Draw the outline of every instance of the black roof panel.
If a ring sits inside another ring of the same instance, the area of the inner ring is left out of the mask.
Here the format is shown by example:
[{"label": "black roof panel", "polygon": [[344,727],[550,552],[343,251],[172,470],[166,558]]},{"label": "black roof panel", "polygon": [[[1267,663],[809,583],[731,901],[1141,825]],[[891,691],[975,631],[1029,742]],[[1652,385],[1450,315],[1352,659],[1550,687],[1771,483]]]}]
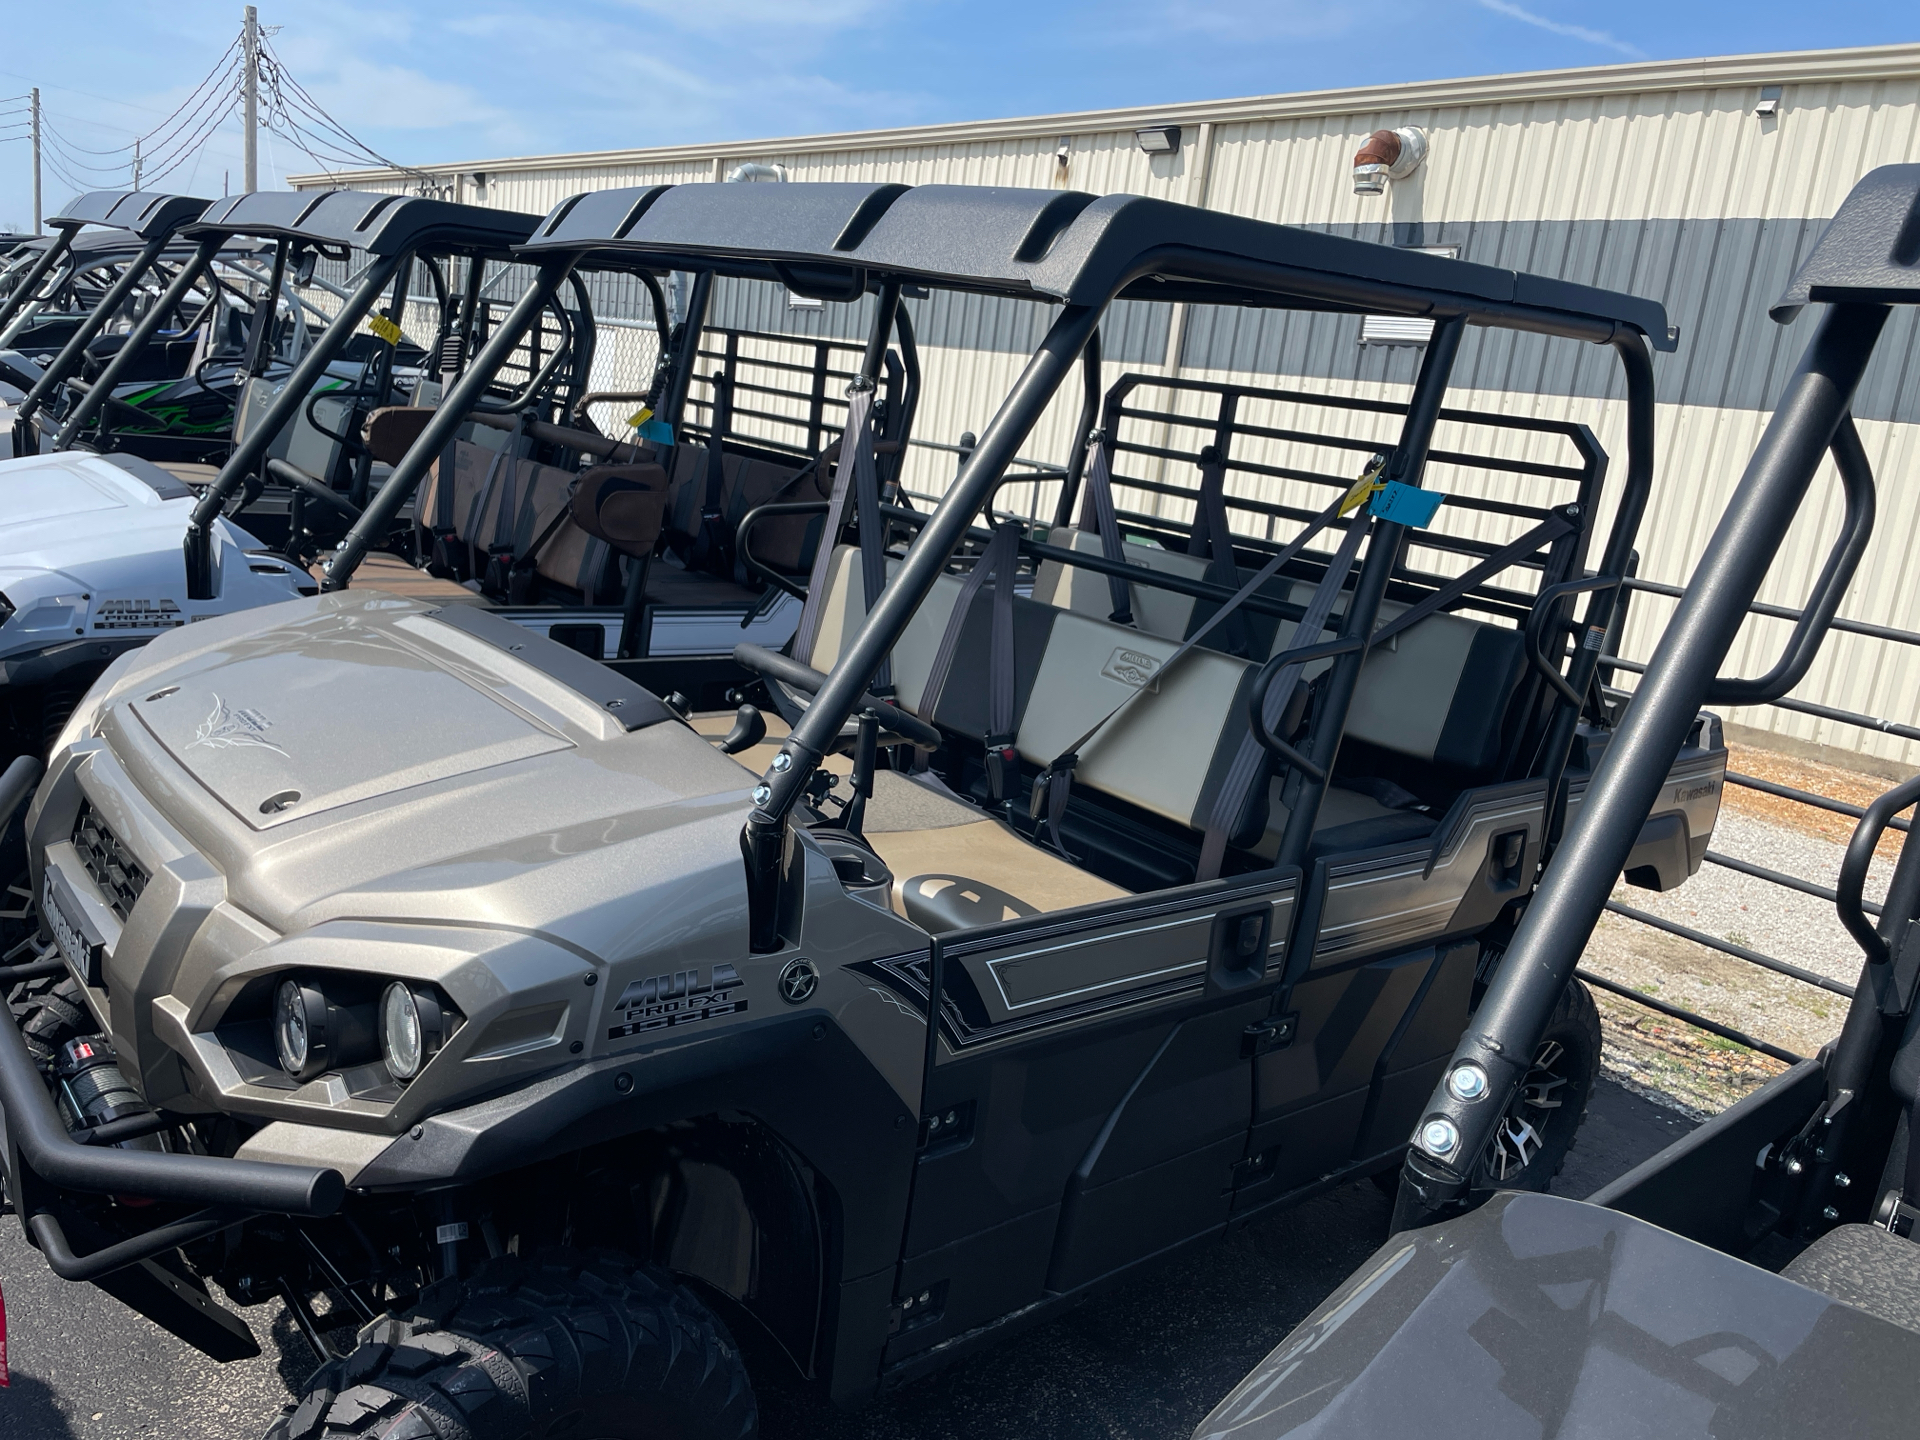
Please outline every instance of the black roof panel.
[{"label": "black roof panel", "polygon": [[1858,302],[1888,304],[1920,304],[1920,163],[1879,167],[1857,182],[1770,314],[1779,323],[1789,323],[1807,303]]},{"label": "black roof panel", "polygon": [[284,238],[355,247],[374,255],[396,254],[412,249],[502,252],[527,240],[539,222],[537,217],[510,211],[412,196],[345,190],[314,192],[256,192],[214,202],[190,234],[193,238],[218,231],[278,240]]},{"label": "black roof panel", "polygon": [[214,202],[192,197],[140,191],[95,191],[78,196],[57,215],[50,217],[48,223],[55,226],[86,224],[108,226],[132,232],[145,241],[169,234],[198,217]]},{"label": "black roof panel", "polygon": [[1464,311],[1486,323],[1599,337],[1614,325],[1636,329],[1662,350],[1677,344],[1660,304],[1615,292],[1132,195],[970,186],[824,183],[661,186],[590,193],[563,202],[542,222],[526,252],[571,251],[601,263],[712,270],[778,280],[815,293],[865,283],[877,273],[945,287],[1098,305],[1113,296],[1293,308],[1421,314]]}]

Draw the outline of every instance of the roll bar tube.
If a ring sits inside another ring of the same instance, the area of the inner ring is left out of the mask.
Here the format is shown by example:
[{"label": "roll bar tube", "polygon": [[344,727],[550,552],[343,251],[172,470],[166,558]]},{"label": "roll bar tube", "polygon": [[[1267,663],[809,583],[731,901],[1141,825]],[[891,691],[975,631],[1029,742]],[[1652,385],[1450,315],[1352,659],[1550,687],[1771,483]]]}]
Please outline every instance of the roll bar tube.
[{"label": "roll bar tube", "polygon": [[1920,777],[1914,777],[1882,794],[1867,807],[1850,839],[1836,883],[1836,908],[1843,924],[1863,950],[1869,967],[1886,967],[1893,956],[1887,939],[1880,934],[1863,908],[1863,888],[1880,838],[1892,818],[1920,800]]},{"label": "roll bar tube", "polygon": [[[1531,1065],[1534,1044],[1566,985],[1716,675],[1838,429],[1889,315],[1885,306],[1844,302],[1826,310],[1663,636],[1625,717],[1602,758],[1566,844],[1548,869],[1445,1073],[1471,1061],[1491,1082],[1472,1101],[1455,1098],[1443,1077],[1429,1102],[1406,1160],[1398,1222],[1420,1224],[1439,1218],[1465,1201],[1496,1125]],[[1630,394],[1634,438],[1652,426],[1651,392]],[[1631,464],[1642,464],[1636,442]]]},{"label": "roll bar tube", "polygon": [[66,344],[19,405],[15,424],[27,424],[44,405],[47,399],[83,361],[87,348],[172,241],[172,232],[167,232],[149,241],[126,266],[102,299],[81,322]]},{"label": "roll bar tube", "polygon": [[[1300,785],[1283,831],[1275,863],[1281,866],[1301,864],[1305,861],[1318,815],[1345,731],[1347,718],[1381,604],[1408,530],[1406,526],[1382,520],[1375,527],[1343,616],[1340,639],[1360,641],[1356,649],[1337,655],[1328,673],[1321,708],[1305,744],[1309,767],[1300,773]],[[1437,321],[1423,359],[1386,478],[1418,487],[1421,482],[1439,415],[1466,326],[1465,316],[1454,315]],[[1311,936],[1296,942],[1296,954],[1309,958],[1313,949]],[[1356,514],[1351,523],[1362,524],[1366,517]]]},{"label": "roll bar tube", "polygon": [[752,793],[753,808],[742,834],[750,904],[750,941],[757,952],[777,948],[779,872],[786,820],[812,774],[867,690],[869,677],[874,674],[945,567],[952,552],[1079,355],[1100,317],[1101,306],[1067,305],[1055,321],[933,515],[929,519],[810,708],[781,746],[784,768],[778,755]]},{"label": "roll bar tube", "polygon": [[1544,747],[1546,790],[1545,826],[1539,862],[1543,868],[1558,849],[1562,836],[1566,806],[1565,774],[1584,703],[1583,697],[1589,692],[1613,618],[1625,601],[1625,587],[1618,583],[1633,563],[1635,543],[1651,491],[1655,451],[1655,391],[1651,359],[1644,340],[1636,333],[1622,333],[1612,341],[1626,380],[1628,399],[1628,460],[1625,484],[1598,574],[1616,583],[1594,587],[1581,628],[1590,642],[1576,646],[1564,681],[1553,682],[1562,698],[1555,706]]},{"label": "roll bar tube", "polygon": [[158,330],[165,317],[182,303],[194,284],[208,271],[224,242],[215,238],[202,242],[160,298],[133,328],[120,349],[64,422],[52,447],[56,451],[68,449],[111,396],[121,377],[139,359],[139,353]]},{"label": "roll bar tube", "polygon": [[1069,453],[1067,471],[1055,509],[1053,526],[1063,528],[1072,525],[1074,511],[1087,462],[1088,441],[1098,422],[1102,398],[1103,369],[1100,333],[1096,328],[1082,354],[1083,397]]},{"label": "roll bar tube", "polygon": [[49,272],[67,253],[81,224],[75,223],[58,227],[58,234],[35,261],[15,289],[0,302],[0,340],[4,340],[8,329],[32,298]]},{"label": "roll bar tube", "polygon": [[402,507],[481,398],[522,337],[571,271],[576,258],[568,255],[545,262],[533,281],[445,397],[423,430],[334,552],[321,588],[327,593],[346,589],[354,570],[375,542],[384,536]]},{"label": "roll bar tube", "polygon": [[[211,568],[211,525],[232,493],[259,467],[278,432],[293,420],[316,385],[403,264],[411,260],[411,252],[378,257],[365,274],[361,284],[301,360],[266,413],[249,430],[193,510],[183,540],[189,599],[202,600],[214,599]],[[277,304],[277,297],[269,297],[269,304]]]}]

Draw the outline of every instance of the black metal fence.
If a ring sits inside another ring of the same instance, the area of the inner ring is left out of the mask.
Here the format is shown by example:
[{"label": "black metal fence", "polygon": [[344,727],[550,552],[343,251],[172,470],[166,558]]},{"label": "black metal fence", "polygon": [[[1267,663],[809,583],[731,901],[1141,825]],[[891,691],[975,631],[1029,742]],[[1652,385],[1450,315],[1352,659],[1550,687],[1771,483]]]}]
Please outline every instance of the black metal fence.
[{"label": "black metal fence", "polygon": [[[1855,987],[1754,949],[1647,912],[1618,900],[1608,902],[1608,912],[1790,979],[1851,1000]],[[1583,980],[1623,999],[1790,1064],[1806,1058],[1789,1049],[1603,977],[1583,966],[1578,972]],[[1834,925],[1839,926],[1834,889],[1710,847],[1705,862],[1823,902]],[[1920,726],[1796,699],[1789,696],[1770,702],[1772,708],[1907,739],[1920,740]],[[1729,769],[1726,783],[1829,813],[1859,819],[1865,814],[1861,806]],[[1920,633],[1835,617],[1830,630],[1892,644],[1920,647]],[[1633,591],[1679,600],[1683,589],[1638,578],[1626,582]],[[1803,612],[1775,605],[1754,603],[1748,613],[1760,617],[1798,622]],[[1609,654],[1602,665],[1637,675],[1645,672],[1646,665]],[[1905,833],[1911,821],[1895,818],[1888,828]],[[1880,906],[1863,902],[1863,910],[1877,918]]]}]

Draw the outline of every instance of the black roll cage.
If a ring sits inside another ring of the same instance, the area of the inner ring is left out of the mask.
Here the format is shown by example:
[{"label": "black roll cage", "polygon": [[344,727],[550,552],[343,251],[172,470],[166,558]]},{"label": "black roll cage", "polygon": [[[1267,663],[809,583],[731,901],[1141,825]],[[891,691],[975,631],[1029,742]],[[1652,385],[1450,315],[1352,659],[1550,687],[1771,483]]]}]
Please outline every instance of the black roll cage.
[{"label": "black roll cage", "polygon": [[[188,597],[199,600],[213,599],[211,525],[231,496],[262,467],[273,439],[295,418],[322,377],[376,303],[392,288],[388,318],[396,322],[404,311],[414,260],[424,255],[463,255],[479,264],[488,259],[508,260],[511,244],[533,230],[533,218],[508,212],[405,196],[329,191],[318,194],[263,192],[215,203],[187,234],[193,239],[247,235],[276,241],[269,295],[278,296],[295,254],[358,246],[371,255],[358,285],[298,363],[267,411],[252,424],[190,514],[183,542]],[[257,374],[262,338],[256,335],[245,371]],[[356,474],[357,503],[366,503],[366,464]],[[382,388],[388,375],[392,346],[377,366]]]},{"label": "black roll cage", "polygon": [[[1770,313],[1783,325],[1811,303],[1826,307],[1649,663],[1594,777],[1556,866],[1547,872],[1445,1074],[1469,1063],[1486,1073],[1485,1100],[1462,1101],[1441,1080],[1403,1170],[1403,1224],[1429,1224],[1474,1203],[1478,1158],[1533,1056],[1535,1040],[1568,980],[1678,749],[1705,702],[1752,704],[1781,700],[1811,665],[1870,536],[1874,512],[1873,478],[1850,415],[1854,395],[1895,305],[1920,305],[1920,164],[1877,168],[1857,183]],[[1840,915],[1868,952],[1838,1044],[1822,1061],[1805,1062],[1594,1197],[1716,1244],[1740,1244],[1757,1148],[1791,1134],[1792,1165],[1781,1165],[1774,1211],[1806,1235],[1863,1206],[1834,1179],[1864,1128],[1886,1128],[1863,1117],[1886,1092],[1888,952],[1920,904],[1920,851],[1908,837],[1878,929],[1865,923],[1856,889],[1866,856],[1898,805],[1885,796],[1862,820],[1840,889]],[[1777,663],[1759,678],[1733,679],[1718,674],[1822,462],[1831,455],[1840,475],[1847,509],[1840,532],[1805,607]],[[1909,804],[1914,786],[1890,794]]]}]

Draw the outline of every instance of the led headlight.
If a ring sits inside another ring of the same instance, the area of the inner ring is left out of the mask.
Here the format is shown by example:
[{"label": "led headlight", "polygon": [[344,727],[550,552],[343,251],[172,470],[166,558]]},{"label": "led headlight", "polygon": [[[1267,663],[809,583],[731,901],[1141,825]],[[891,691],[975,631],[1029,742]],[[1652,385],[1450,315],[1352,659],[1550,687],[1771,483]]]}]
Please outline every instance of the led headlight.
[{"label": "led headlight", "polygon": [[364,1062],[373,1058],[374,1046],[368,1006],[343,1006],[329,1001],[316,982],[308,979],[290,978],[281,982],[275,993],[272,1024],[277,1059],[282,1069],[295,1080],[306,1081],[330,1069]]},{"label": "led headlight", "polygon": [[380,1028],[382,1056],[389,1073],[397,1080],[411,1080],[445,1041],[447,1026],[443,1009],[431,990],[411,987],[402,981],[387,987],[382,1000]]}]

